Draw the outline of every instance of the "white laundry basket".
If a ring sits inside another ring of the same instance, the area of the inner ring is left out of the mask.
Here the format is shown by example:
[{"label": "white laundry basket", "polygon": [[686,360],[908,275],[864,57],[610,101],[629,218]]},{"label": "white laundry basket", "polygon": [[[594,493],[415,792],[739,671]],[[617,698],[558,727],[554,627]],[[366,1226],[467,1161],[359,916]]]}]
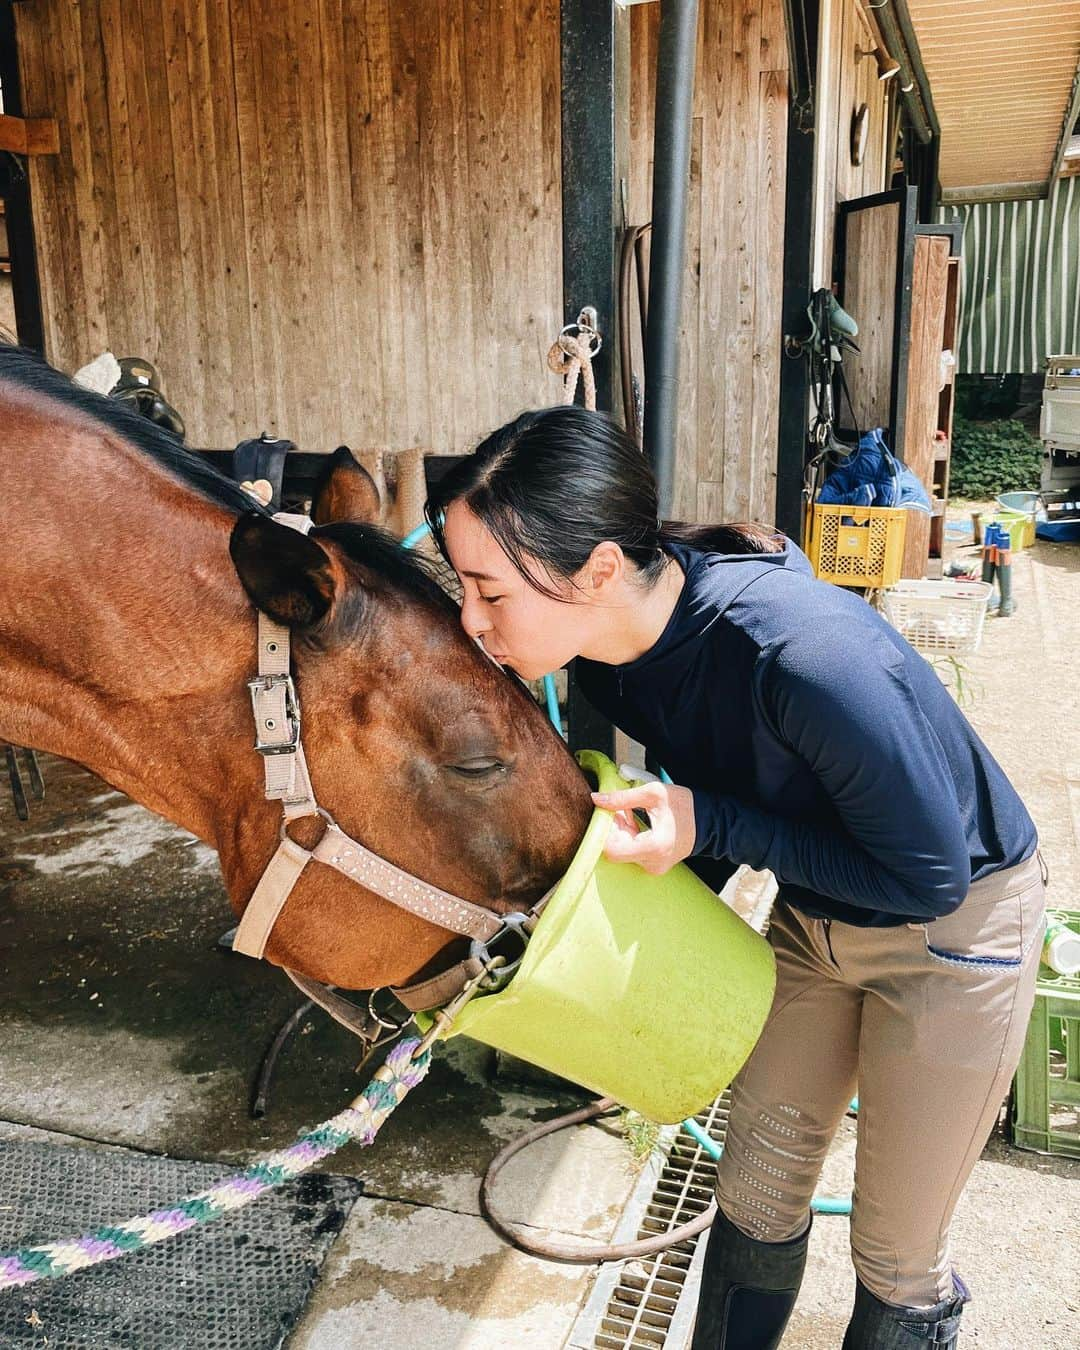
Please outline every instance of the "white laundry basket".
[{"label": "white laundry basket", "polygon": [[992,585],[984,581],[935,580],[903,580],[882,591],[882,604],[885,617],[913,647],[926,654],[953,656],[974,653],[980,644],[988,602],[993,592]]}]

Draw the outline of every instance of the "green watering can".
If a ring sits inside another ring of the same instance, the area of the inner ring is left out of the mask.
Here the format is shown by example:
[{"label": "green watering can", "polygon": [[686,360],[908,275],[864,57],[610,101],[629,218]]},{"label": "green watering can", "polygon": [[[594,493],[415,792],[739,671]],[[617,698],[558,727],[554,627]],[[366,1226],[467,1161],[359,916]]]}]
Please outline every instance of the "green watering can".
[{"label": "green watering can", "polygon": [[[775,987],[775,962],[769,945],[683,864],[656,878],[632,863],[615,863],[602,855],[613,814],[597,809],[569,868],[546,905],[514,976],[502,990],[476,997],[459,1012],[447,1036],[467,1035],[578,1083],[662,1123],[680,1122],[714,1100],[744,1064],[764,1027]],[[577,755],[580,765],[595,777],[602,792],[630,787],[607,757],[588,750]]]}]

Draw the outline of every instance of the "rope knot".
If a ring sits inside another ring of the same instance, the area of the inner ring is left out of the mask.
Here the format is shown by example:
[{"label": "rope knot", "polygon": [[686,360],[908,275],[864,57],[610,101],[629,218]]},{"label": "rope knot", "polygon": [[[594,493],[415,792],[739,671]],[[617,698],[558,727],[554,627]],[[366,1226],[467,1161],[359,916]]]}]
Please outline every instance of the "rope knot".
[{"label": "rope knot", "polygon": [[591,411],[596,410],[596,390],[592,362],[602,347],[602,339],[597,327],[598,320],[595,308],[587,305],[579,314],[577,322],[564,327],[549,350],[547,360],[550,369],[563,377],[562,405],[567,406],[574,403],[579,376],[583,383],[584,406]]}]

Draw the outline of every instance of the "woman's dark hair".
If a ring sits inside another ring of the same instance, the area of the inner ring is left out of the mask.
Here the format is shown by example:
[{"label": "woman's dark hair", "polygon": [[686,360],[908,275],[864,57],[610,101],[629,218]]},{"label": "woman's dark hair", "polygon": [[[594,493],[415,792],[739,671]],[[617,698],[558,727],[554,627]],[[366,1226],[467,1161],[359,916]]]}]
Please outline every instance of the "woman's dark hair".
[{"label": "woman's dark hair", "polygon": [[425,509],[428,522],[444,557],[443,512],[454,501],[463,501],[495,537],[521,575],[543,594],[562,599],[556,590],[539,584],[526,568],[526,556],[538,559],[552,577],[569,579],[580,570],[600,541],[617,542],[647,587],[655,583],[664,567],[663,543],[677,542],[705,551],[734,554],[780,552],[787,542],[773,528],[752,524],[697,525],[659,521],[657,485],[647,461],[627,432],[610,416],[572,405],[526,412],[493,433],[433,486]]}]

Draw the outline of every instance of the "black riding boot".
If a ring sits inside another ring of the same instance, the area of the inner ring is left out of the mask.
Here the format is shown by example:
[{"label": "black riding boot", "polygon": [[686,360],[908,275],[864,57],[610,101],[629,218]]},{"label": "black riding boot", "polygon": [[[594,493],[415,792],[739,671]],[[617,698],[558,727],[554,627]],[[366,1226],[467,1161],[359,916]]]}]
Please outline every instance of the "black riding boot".
[{"label": "black riding boot", "polygon": [[810,1225],[800,1237],[779,1243],[769,1243],[748,1238],[719,1211],[709,1232],[701,1283],[692,1350],[776,1350],[787,1324],[802,1280],[808,1245]]},{"label": "black riding boot", "polygon": [[958,1343],[960,1318],[963,1306],[969,1299],[968,1291],[959,1277],[954,1274],[954,1295],[929,1308],[915,1309],[884,1303],[858,1282],[853,1313],[843,1344],[843,1350],[924,1350],[928,1345],[944,1350],[952,1350]]}]

